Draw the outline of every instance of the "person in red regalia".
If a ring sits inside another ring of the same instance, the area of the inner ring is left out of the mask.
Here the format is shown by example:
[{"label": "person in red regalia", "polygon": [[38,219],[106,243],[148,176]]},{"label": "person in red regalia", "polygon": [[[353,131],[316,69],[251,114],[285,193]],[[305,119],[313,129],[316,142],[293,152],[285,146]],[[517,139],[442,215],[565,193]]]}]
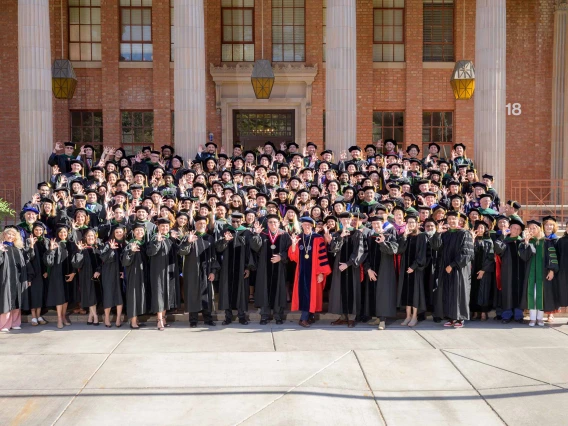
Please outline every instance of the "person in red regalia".
[{"label": "person in red regalia", "polygon": [[325,284],[325,277],[331,273],[327,255],[327,248],[323,237],[314,232],[315,221],[309,217],[303,217],[300,219],[303,232],[300,236],[296,235],[292,235],[292,244],[289,249],[288,255],[291,260],[297,263],[294,281],[291,310],[294,311],[300,310],[302,312],[299,325],[303,327],[310,327],[310,315],[322,310],[322,301],[323,291]]}]

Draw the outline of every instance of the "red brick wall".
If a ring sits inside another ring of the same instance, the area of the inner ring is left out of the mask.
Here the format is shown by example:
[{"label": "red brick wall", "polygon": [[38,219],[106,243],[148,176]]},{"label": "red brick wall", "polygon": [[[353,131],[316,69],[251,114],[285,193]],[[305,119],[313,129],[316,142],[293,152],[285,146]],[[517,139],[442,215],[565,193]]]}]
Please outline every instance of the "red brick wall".
[{"label": "red brick wall", "polygon": [[[103,109],[105,144],[120,145],[120,109],[149,109],[155,112],[155,142],[157,146],[169,142],[171,133],[171,112],[174,108],[173,70],[170,66],[170,31],[169,2],[154,0],[153,13],[154,61],[150,68],[119,68],[119,9],[117,0],[102,0],[102,67],[91,69],[77,68],[78,86],[74,99],[68,102],[54,100],[54,142],[69,139],[69,109]],[[422,110],[454,110],[454,141],[471,146],[473,142],[473,101],[454,101],[449,83],[451,68],[424,68],[422,61],[422,0],[407,0],[405,37],[406,41],[406,68],[374,68],[372,60],[373,22],[371,0],[358,0],[357,5],[357,87],[358,127],[357,144],[364,145],[372,139],[372,110],[405,110],[405,144],[421,142]],[[507,116],[507,178],[548,178],[550,169],[552,40],[554,0],[507,0],[507,102],[522,104],[522,116]],[[0,183],[19,179],[19,152],[13,149],[19,142],[17,66],[17,2],[5,2],[0,21],[0,106],[2,114],[0,146],[6,158],[0,171]],[[313,84],[311,115],[307,115],[307,139],[323,147],[323,116],[325,109],[325,64],[322,59],[322,0],[306,1],[306,66],[318,65],[318,74]],[[221,141],[221,117],[215,109],[215,87],[209,72],[209,64],[221,65],[221,38],[220,1],[205,1],[206,31],[206,73],[207,131],[213,131],[216,141]],[[475,0],[457,0],[455,16],[455,59],[475,59]],[[256,0],[256,57],[261,58],[261,29],[264,24],[264,57],[271,59],[271,0]],[[67,8],[64,0],[63,35],[60,28],[59,0],[50,0],[52,60],[61,56],[61,35],[64,39],[64,55],[67,50]],[[531,167],[526,166],[526,150],[531,149]],[[462,34],[465,29],[465,53],[462,53]],[[264,1],[264,23],[261,17]]]}]

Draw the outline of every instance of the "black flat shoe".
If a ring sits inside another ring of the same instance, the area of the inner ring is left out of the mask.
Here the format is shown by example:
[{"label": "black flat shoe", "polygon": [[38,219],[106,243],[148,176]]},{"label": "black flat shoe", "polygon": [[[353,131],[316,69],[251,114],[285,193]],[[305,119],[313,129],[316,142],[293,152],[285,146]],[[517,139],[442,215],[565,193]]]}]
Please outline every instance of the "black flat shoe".
[{"label": "black flat shoe", "polygon": [[205,325],[212,326],[216,326],[216,323],[215,322],[211,320],[212,321],[208,321],[204,322]]},{"label": "black flat shoe", "polygon": [[498,321],[503,319],[501,315],[496,315],[494,318],[495,321]]},{"label": "black flat shoe", "polygon": [[190,322],[190,328],[196,328],[197,326],[197,322]]},{"label": "black flat shoe", "polygon": [[108,328],[112,328],[112,324],[110,325],[106,325],[105,323],[105,327]]},{"label": "black flat shoe", "polygon": [[274,322],[278,325],[282,325],[283,324],[283,320],[279,319]]},{"label": "black flat shoe", "polygon": [[502,319],[501,323],[503,324],[507,324],[511,322],[512,320],[512,318],[508,318],[510,319]]},{"label": "black flat shoe", "polygon": [[93,325],[95,323],[93,322],[86,321],[88,322],[85,324],[89,325]]},{"label": "black flat shoe", "polygon": [[117,328],[121,328],[122,326],[122,322],[121,324],[117,324],[116,326]]},{"label": "black flat shoe", "polygon": [[244,320],[239,320],[239,323],[242,325],[247,325],[249,324],[249,320],[248,322],[245,318]]},{"label": "black flat shoe", "polygon": [[222,325],[230,325],[232,322],[232,320],[224,320],[222,323]]},{"label": "black flat shoe", "polygon": [[519,320],[516,320],[514,321],[520,324],[524,324],[524,319],[517,319]]},{"label": "black flat shoe", "polygon": [[433,320],[435,323],[441,323],[441,318],[438,317],[434,317]]},{"label": "black flat shoe", "polygon": [[[266,325],[268,324],[268,320],[263,319],[260,321],[260,325]],[[242,325],[242,322],[241,323]]]},{"label": "black flat shoe", "polygon": [[139,326],[135,327],[132,326],[132,324],[130,324],[130,329],[139,329],[140,327]]},{"label": "black flat shoe", "polygon": [[100,324],[100,322],[96,322],[95,324],[94,321],[92,325],[95,326],[99,326]]}]

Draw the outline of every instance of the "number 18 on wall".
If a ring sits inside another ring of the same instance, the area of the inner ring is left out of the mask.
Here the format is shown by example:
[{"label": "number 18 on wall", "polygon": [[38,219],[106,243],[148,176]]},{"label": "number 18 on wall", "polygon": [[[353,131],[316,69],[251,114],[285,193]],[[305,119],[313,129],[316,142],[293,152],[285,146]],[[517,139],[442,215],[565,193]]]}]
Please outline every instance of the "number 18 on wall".
[{"label": "number 18 on wall", "polygon": [[522,110],[521,105],[520,103],[510,103],[506,104],[507,114],[508,115],[519,116],[522,114]]}]

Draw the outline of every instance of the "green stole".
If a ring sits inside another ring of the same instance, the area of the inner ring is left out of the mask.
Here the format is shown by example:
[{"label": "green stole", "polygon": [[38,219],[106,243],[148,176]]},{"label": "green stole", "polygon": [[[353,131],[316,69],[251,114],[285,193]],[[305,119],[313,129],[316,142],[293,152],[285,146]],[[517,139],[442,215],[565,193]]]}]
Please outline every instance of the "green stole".
[{"label": "green stole", "polygon": [[[545,240],[543,239],[539,240],[531,239],[531,243],[533,243],[536,249],[536,254],[533,259],[535,260],[531,264],[528,273],[528,284],[527,295],[528,309],[543,310],[543,283],[544,277],[543,273],[544,265],[544,248]],[[535,292],[535,285],[536,287],[536,298],[533,296]]]}]

